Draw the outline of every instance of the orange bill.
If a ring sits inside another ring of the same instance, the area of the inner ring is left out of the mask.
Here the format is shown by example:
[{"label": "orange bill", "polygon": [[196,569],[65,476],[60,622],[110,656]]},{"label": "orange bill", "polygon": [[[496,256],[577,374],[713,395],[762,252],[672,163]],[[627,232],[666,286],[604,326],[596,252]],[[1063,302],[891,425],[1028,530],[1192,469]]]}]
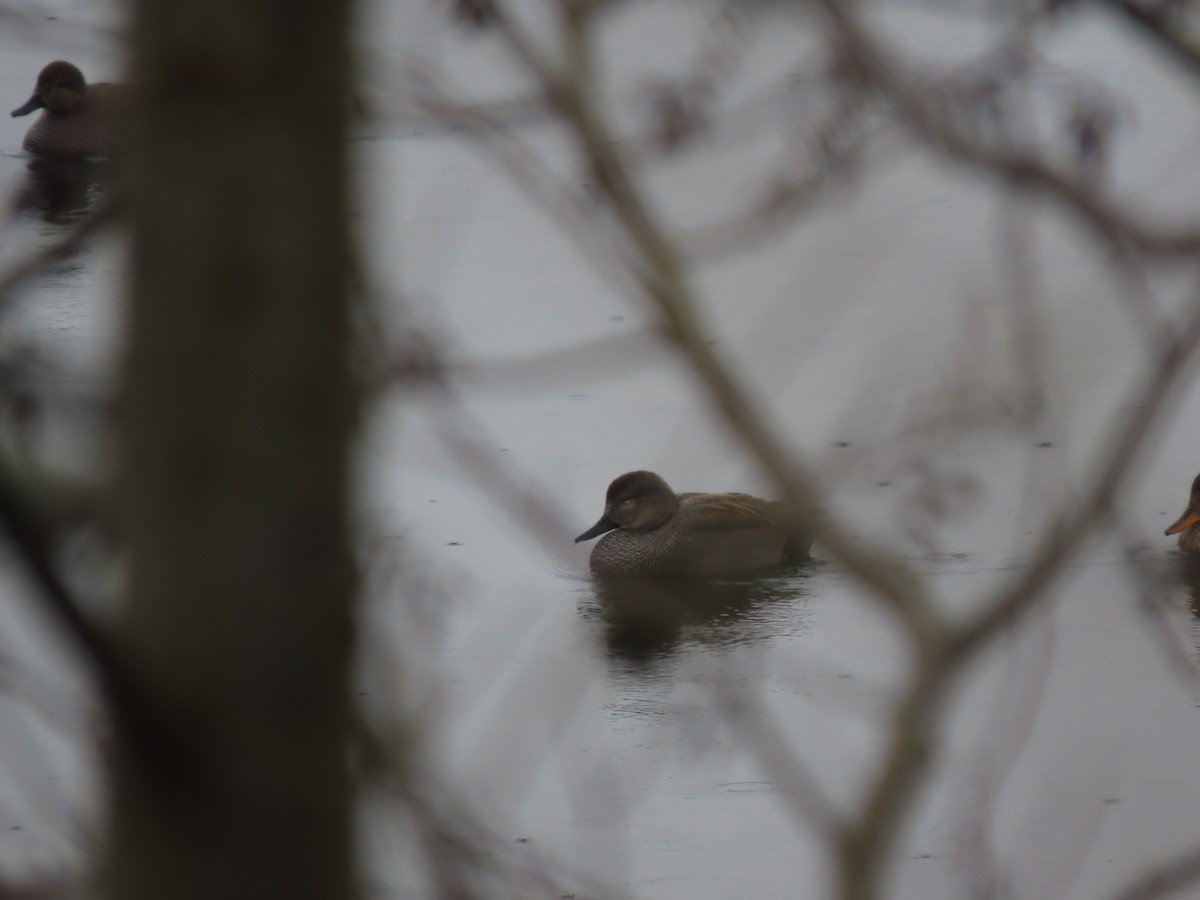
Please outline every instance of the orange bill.
[{"label": "orange bill", "polygon": [[1200,522],[1200,510],[1189,508],[1180,518],[1165,531],[1165,535],[1174,535]]}]

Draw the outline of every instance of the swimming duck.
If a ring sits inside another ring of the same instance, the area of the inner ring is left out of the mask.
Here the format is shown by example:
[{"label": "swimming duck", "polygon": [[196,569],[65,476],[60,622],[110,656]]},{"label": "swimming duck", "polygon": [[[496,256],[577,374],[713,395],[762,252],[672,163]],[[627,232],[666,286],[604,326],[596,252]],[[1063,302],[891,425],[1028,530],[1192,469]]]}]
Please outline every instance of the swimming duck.
[{"label": "swimming duck", "polygon": [[81,71],[71,63],[59,60],[46,65],[39,74],[34,92],[26,103],[11,112],[12,117],[24,116],[39,109],[44,111],[26,133],[23,143],[24,149],[38,155],[69,157],[93,155],[111,155],[115,148],[117,110],[125,90],[123,86],[106,83],[87,84]]},{"label": "swimming duck", "polygon": [[1200,474],[1193,481],[1187,507],[1178,520],[1165,531],[1166,536],[1179,534],[1178,545],[1181,550],[1200,554]]},{"label": "swimming duck", "polygon": [[765,500],[741,493],[675,493],[659,475],[648,471],[634,471],[619,476],[609,486],[603,515],[594,526],[574,539],[576,543],[604,535],[591,552],[590,569],[598,575],[723,575],[772,567],[806,559],[811,541],[797,531],[787,508],[782,502]]}]

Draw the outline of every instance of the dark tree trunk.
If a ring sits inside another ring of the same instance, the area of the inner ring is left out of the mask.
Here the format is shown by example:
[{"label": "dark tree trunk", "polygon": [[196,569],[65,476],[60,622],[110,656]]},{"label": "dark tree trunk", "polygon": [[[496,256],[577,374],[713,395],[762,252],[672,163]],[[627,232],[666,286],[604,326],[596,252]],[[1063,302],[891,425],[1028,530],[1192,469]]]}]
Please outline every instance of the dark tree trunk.
[{"label": "dark tree trunk", "polygon": [[349,0],[134,0],[132,30],[135,97],[126,152],[133,237],[131,322],[125,385],[121,499],[131,558],[131,593],[118,636],[176,747],[163,751],[118,728],[112,769],[113,823],[108,890],[118,900],[346,899],[352,886],[351,787],[346,764],[349,668],[353,631],[354,571],[347,532],[348,458],[357,400],[348,362],[347,94]]}]

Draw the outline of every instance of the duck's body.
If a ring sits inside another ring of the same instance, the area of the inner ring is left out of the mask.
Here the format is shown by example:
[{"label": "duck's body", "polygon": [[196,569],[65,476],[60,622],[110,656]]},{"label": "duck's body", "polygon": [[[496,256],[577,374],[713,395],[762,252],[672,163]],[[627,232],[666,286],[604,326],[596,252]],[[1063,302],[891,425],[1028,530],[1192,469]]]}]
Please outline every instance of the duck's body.
[{"label": "duck's body", "polygon": [[603,535],[591,553],[590,569],[600,575],[723,575],[768,568],[806,559],[810,543],[797,529],[788,508],[781,502],[765,500],[741,493],[674,493],[661,477],[645,470],[622,475],[609,486],[604,513],[594,527],[576,538],[576,543]]},{"label": "duck's body", "polygon": [[14,117],[23,116],[41,108],[42,113],[26,133],[23,144],[25,150],[38,155],[65,157],[115,154],[117,139],[117,121],[126,88],[120,85],[101,83],[88,85],[79,69],[66,61],[57,61],[49,64],[40,71],[34,92],[26,103],[11,112]]},{"label": "duck's body", "polygon": [[1187,552],[1200,554],[1200,474],[1193,481],[1188,504],[1186,509],[1176,522],[1171,525],[1165,532],[1167,536],[1178,534],[1178,545],[1180,549]]}]

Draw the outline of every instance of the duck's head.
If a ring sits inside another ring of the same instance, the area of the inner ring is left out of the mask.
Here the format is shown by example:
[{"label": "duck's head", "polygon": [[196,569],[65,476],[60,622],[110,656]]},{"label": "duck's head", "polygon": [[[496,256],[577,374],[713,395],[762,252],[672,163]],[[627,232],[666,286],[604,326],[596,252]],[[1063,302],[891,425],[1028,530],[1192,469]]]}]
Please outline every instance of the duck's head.
[{"label": "duck's head", "polygon": [[[1178,520],[1169,527],[1164,533],[1168,536],[1183,532],[1195,526],[1200,523],[1200,474],[1193,481],[1191,488],[1188,504],[1185,510]],[[1182,536],[1180,540],[1182,545],[1184,540]]]},{"label": "duck's head", "polygon": [[26,103],[11,112],[12,117],[24,116],[39,109],[46,109],[53,113],[62,114],[68,113],[85,100],[87,92],[87,84],[81,71],[71,63],[59,60],[51,63],[44,67],[39,74],[34,92]]},{"label": "duck's head", "polygon": [[651,531],[666,523],[679,509],[679,500],[674,492],[660,476],[652,472],[641,470],[623,474],[613,481],[608,488],[603,516],[593,527],[576,538],[575,543],[592,539],[617,528],[638,532]]}]

